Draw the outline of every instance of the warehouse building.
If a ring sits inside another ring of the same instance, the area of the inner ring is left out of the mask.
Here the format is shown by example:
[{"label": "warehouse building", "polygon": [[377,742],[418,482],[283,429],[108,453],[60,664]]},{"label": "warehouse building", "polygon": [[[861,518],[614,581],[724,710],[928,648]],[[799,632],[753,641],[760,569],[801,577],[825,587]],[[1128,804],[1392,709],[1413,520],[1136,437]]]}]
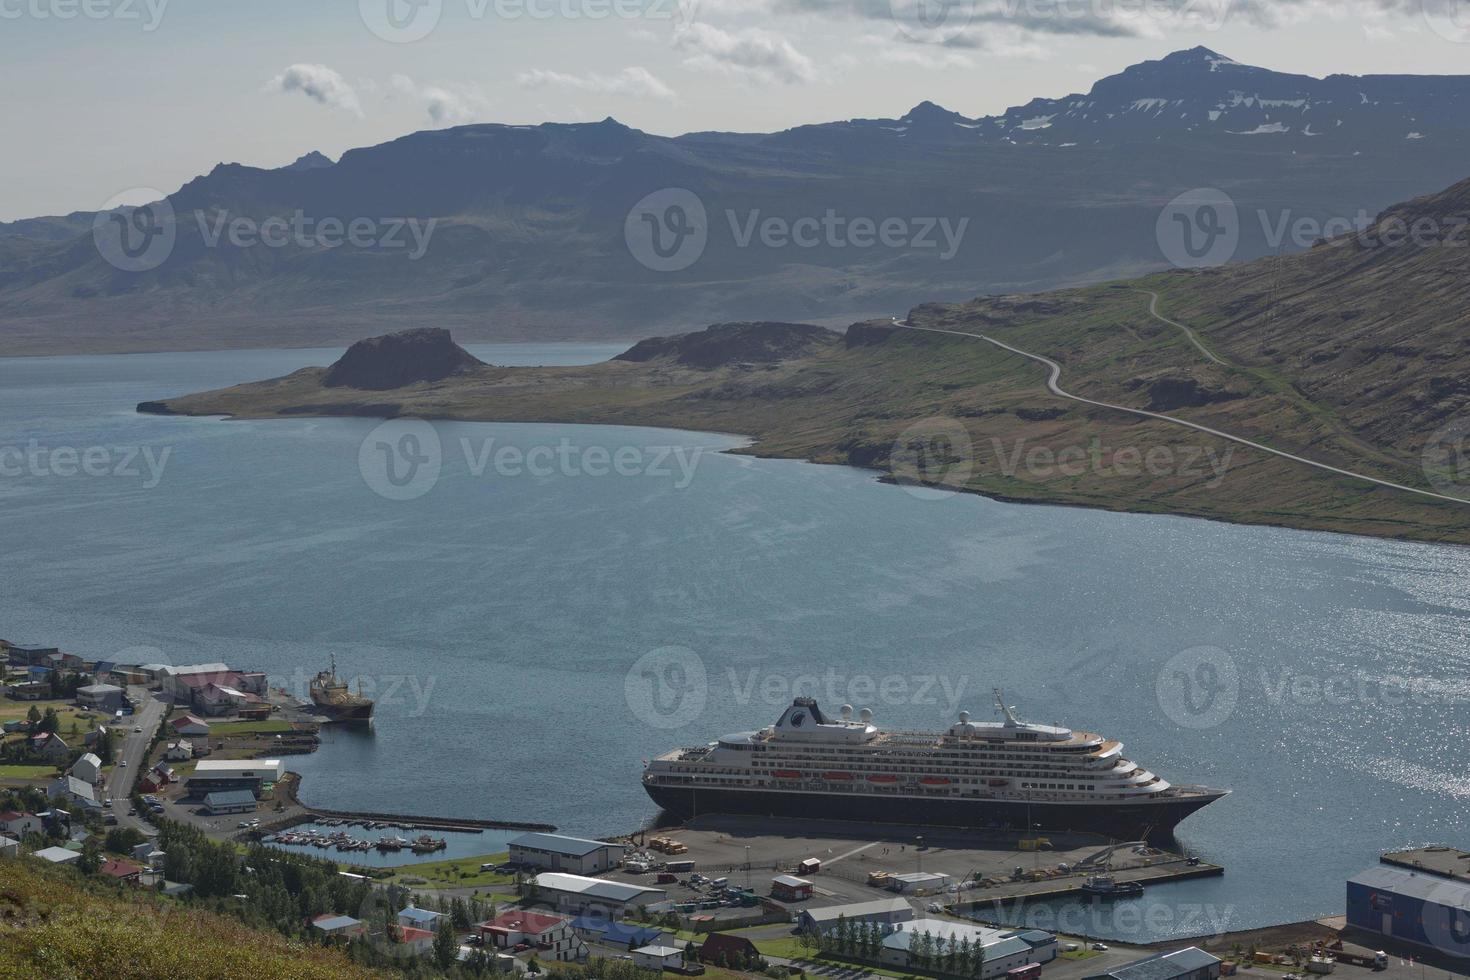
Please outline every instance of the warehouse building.
[{"label": "warehouse building", "polygon": [[1347,881],[1347,919],[1350,926],[1388,938],[1460,957],[1470,957],[1470,882],[1431,872],[1381,865],[1365,871]]},{"label": "warehouse building", "polygon": [[894,874],[889,876],[889,889],[903,894],[926,895],[941,891],[953,882],[951,876],[939,873],[921,872]]},{"label": "warehouse building", "polygon": [[795,902],[811,899],[813,891],[813,882],[790,875],[778,875],[772,879],[771,888],[771,897],[781,902]]},{"label": "warehouse building", "polygon": [[1221,960],[1195,946],[1181,950],[1158,954],[1131,962],[1106,973],[1090,976],[1084,980],[1217,980],[1221,974]]},{"label": "warehouse building", "polygon": [[1052,934],[1036,930],[998,930],[976,924],[937,919],[923,918],[900,924],[883,938],[879,958],[882,963],[905,970],[914,969],[944,957],[953,949],[957,954],[965,949],[984,949],[980,975],[981,980],[1001,976],[1012,970],[1051,961],[1056,955],[1056,940]]},{"label": "warehouse building", "polygon": [[185,785],[191,795],[201,796],[208,793],[232,790],[250,790],[257,798],[267,792],[284,776],[284,764],[278,759],[250,760],[205,760],[197,761],[193,775]]},{"label": "warehouse building", "polygon": [[99,683],[80,687],[77,691],[77,702],[82,708],[104,711],[110,713],[122,710],[126,705],[125,690],[117,685]]},{"label": "warehouse building", "polygon": [[915,917],[914,909],[907,901],[899,898],[893,898],[852,904],[803,910],[798,921],[800,931],[810,932],[825,932],[836,927],[839,918],[857,924],[876,923],[886,932],[901,923],[912,921]]},{"label": "warehouse building", "polygon": [[508,841],[509,858],[512,863],[553,871],[562,871],[586,875],[605,871],[618,866],[624,856],[624,847],[619,844],[547,833],[528,833]]},{"label": "warehouse building", "polygon": [[641,907],[652,907],[667,900],[666,892],[660,889],[564,873],[546,872],[535,876],[535,896],[550,902],[561,911],[576,914],[594,912],[616,917],[623,916]]},{"label": "warehouse building", "polygon": [[240,790],[226,790],[211,792],[204,796],[204,810],[211,815],[218,815],[249,812],[257,810],[258,802],[254,794],[248,790]]}]

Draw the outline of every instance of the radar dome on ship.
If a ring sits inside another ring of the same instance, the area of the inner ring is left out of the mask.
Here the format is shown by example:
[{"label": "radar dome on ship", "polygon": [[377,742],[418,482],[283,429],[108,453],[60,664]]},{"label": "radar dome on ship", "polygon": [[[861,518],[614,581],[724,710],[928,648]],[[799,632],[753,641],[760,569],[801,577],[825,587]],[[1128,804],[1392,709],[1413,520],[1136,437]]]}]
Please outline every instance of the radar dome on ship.
[{"label": "radar dome on ship", "polygon": [[871,723],[873,716],[872,709],[864,707],[861,711],[859,716],[861,721],[864,723]]},{"label": "radar dome on ship", "polygon": [[961,711],[959,714],[958,719],[961,724],[965,724],[969,722],[971,718],[969,711]]},{"label": "radar dome on ship", "polygon": [[843,704],[840,709],[840,715],[843,720],[850,720],[854,710],[852,705],[848,704]]}]

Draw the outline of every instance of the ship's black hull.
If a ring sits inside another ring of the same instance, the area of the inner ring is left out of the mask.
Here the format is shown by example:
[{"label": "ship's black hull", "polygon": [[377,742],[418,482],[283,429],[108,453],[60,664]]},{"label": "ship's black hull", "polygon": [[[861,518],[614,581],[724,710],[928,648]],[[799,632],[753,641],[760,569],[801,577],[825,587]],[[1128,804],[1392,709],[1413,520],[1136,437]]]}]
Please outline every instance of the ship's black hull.
[{"label": "ship's black hull", "polygon": [[375,705],[370,700],[367,704],[347,706],[328,704],[317,701],[313,701],[315,713],[325,718],[331,723],[353,723],[364,724],[371,721]]},{"label": "ship's black hull", "polygon": [[1070,831],[1092,833],[1118,840],[1170,841],[1177,823],[1220,797],[1210,795],[1185,797],[1147,804],[1062,804],[1035,802],[909,798],[872,794],[832,794],[708,789],[644,784],[655,804],[682,820],[713,813],[842,820],[846,821],[984,829],[1025,829],[1029,827],[1052,832]]}]

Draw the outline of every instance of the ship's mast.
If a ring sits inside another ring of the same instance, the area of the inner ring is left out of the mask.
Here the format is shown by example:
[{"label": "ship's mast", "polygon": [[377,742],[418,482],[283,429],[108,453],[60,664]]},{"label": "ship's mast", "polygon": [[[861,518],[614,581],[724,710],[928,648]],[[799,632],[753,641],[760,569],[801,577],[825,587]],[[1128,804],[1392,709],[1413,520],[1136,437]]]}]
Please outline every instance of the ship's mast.
[{"label": "ship's mast", "polygon": [[1014,714],[1014,706],[1008,706],[1005,702],[1002,689],[998,688],[993,689],[996,706],[1004,717],[1006,727],[1021,727],[1025,724]]}]

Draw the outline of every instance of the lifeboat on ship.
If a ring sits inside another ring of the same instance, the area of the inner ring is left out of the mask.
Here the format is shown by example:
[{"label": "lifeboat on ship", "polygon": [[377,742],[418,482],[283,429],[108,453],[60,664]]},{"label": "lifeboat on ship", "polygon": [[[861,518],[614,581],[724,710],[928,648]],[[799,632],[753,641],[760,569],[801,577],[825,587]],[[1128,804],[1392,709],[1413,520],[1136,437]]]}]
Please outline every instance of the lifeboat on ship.
[{"label": "lifeboat on ship", "polygon": [[880,784],[892,784],[898,782],[898,776],[885,774],[874,774],[866,777],[869,782]]},{"label": "lifeboat on ship", "polygon": [[947,777],[929,776],[919,779],[920,785],[931,786],[943,786],[951,784],[951,780]]},{"label": "lifeboat on ship", "polygon": [[993,788],[1007,787],[1010,783],[1011,780],[1003,778],[992,778],[987,781],[987,785]]},{"label": "lifeboat on ship", "polygon": [[830,781],[849,781],[855,778],[852,772],[831,771],[823,774],[824,779]]},{"label": "lifeboat on ship", "polygon": [[776,779],[797,779],[801,777],[802,772],[794,770],[782,770],[774,770],[772,774]]}]

